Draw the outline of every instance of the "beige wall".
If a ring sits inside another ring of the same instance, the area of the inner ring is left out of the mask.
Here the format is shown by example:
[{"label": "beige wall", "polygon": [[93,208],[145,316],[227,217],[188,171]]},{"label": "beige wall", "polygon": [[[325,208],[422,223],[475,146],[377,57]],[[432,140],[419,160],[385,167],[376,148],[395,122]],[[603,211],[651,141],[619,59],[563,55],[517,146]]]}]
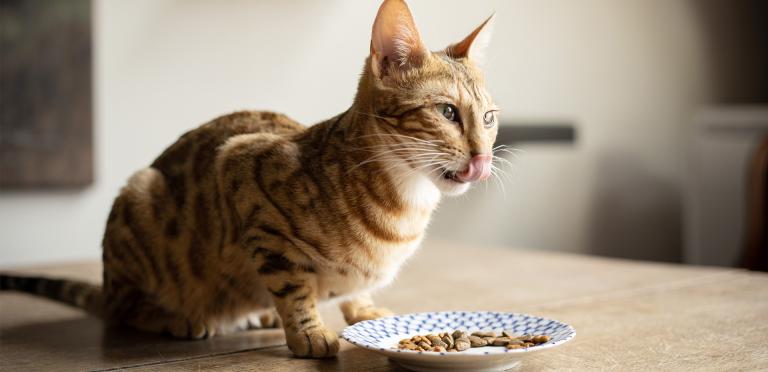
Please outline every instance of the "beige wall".
[{"label": "beige wall", "polygon": [[[524,146],[505,197],[494,187],[478,187],[467,197],[446,201],[438,211],[429,235],[473,243],[492,243],[579,252],[592,252],[671,260],[679,257],[681,233],[680,209],[685,129],[698,102],[706,99],[708,89],[703,40],[691,1],[529,0],[463,1],[412,0],[411,5],[426,43],[435,50],[463,36],[494,10],[498,13],[496,32],[489,53],[487,78],[506,119],[573,120],[579,128],[579,141],[573,146],[548,145]],[[307,125],[343,111],[352,101],[357,77],[368,49],[369,31],[378,4],[372,1],[95,1],[95,134],[97,182],[80,193],[0,193],[0,264],[99,257],[102,228],[112,199],[130,173],[146,165],[184,131],[218,115],[243,108],[282,110]]]}]

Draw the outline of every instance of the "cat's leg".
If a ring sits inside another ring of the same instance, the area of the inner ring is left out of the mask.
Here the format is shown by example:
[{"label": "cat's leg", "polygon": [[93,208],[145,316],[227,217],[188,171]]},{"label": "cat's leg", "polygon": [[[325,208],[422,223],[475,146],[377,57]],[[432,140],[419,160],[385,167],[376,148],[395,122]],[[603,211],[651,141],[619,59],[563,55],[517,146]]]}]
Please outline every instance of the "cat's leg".
[{"label": "cat's leg", "polygon": [[217,332],[216,328],[210,326],[203,321],[195,320],[191,320],[183,316],[164,313],[154,308],[146,308],[144,313],[129,320],[129,324],[137,328],[145,331],[167,333],[175,338],[191,340],[199,340],[208,338],[214,336]]},{"label": "cat's leg", "polygon": [[143,331],[157,333],[168,333],[176,338],[187,339],[202,339],[210,337],[217,332],[202,320],[192,320],[182,315],[176,314],[149,300],[147,295],[140,291],[129,287],[123,287],[118,290],[111,289],[108,296],[107,319],[112,322],[121,323]]},{"label": "cat's leg", "polygon": [[183,317],[176,317],[169,320],[167,327],[168,332],[175,338],[197,340],[209,338],[217,334],[217,330],[215,327],[211,327],[202,321],[192,321]]},{"label": "cat's leg", "polygon": [[363,294],[352,299],[345,301],[340,304],[340,308],[347,323],[351,325],[364,320],[370,320],[393,315],[391,311],[385,308],[376,308],[369,294]]},{"label": "cat's leg", "polygon": [[337,333],[325,327],[317,311],[317,294],[315,277],[306,275],[286,275],[281,281],[271,277],[268,286],[273,296],[277,311],[282,321],[288,347],[297,357],[309,357],[318,358],[335,356],[339,349],[339,343]]}]

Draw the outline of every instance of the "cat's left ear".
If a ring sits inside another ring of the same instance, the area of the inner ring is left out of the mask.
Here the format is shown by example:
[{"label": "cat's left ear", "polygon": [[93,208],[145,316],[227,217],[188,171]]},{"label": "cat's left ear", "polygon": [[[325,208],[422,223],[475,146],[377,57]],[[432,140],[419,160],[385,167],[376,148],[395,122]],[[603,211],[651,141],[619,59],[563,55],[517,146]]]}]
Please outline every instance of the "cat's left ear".
[{"label": "cat's left ear", "polygon": [[372,29],[372,36],[370,48],[371,56],[371,65],[373,72],[377,77],[381,78],[395,70],[403,71],[413,67],[421,66],[428,57],[429,52],[422,42],[410,11],[404,0],[385,0],[380,7]]},{"label": "cat's left ear", "polygon": [[460,42],[449,46],[446,50],[447,55],[455,59],[468,58],[474,62],[480,64],[484,63],[485,51],[490,41],[495,18],[495,13],[494,13]]}]

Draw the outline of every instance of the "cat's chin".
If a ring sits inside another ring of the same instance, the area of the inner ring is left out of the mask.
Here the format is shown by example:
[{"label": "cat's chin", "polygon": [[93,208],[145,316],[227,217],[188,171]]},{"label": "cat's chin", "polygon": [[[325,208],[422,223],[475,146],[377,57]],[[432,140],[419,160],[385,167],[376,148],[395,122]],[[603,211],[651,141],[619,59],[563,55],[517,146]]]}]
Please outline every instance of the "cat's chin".
[{"label": "cat's chin", "polygon": [[468,191],[471,184],[467,182],[462,182],[440,176],[434,177],[433,175],[432,179],[434,183],[443,195],[450,196],[456,196],[461,195]]}]

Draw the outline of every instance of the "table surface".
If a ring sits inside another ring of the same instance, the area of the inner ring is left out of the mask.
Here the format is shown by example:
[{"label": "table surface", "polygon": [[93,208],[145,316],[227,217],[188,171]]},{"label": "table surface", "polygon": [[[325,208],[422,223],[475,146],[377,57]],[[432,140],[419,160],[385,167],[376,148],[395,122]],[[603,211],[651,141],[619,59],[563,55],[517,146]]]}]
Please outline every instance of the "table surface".
[{"label": "table surface", "polygon": [[[405,266],[394,284],[375,295],[377,303],[400,313],[447,310],[483,310],[521,312],[557,319],[572,325],[578,336],[566,345],[526,357],[519,370],[718,370],[747,370],[768,369],[768,274],[731,269],[642,262],[527,250],[473,247],[430,241]],[[395,364],[375,353],[355,347],[344,341],[337,357],[329,360],[293,359],[286,347],[281,330],[256,330],[199,341],[179,341],[160,336],[103,327],[100,321],[68,307],[22,294],[2,292],[0,296],[0,370],[110,370],[124,368],[136,370],[277,370],[281,371],[322,370],[376,371],[402,370]],[[41,273],[50,276],[63,275],[94,280],[100,278],[100,265],[96,262],[21,269],[14,272]],[[328,305],[321,310],[328,326],[340,331],[344,324],[338,308]]]}]

